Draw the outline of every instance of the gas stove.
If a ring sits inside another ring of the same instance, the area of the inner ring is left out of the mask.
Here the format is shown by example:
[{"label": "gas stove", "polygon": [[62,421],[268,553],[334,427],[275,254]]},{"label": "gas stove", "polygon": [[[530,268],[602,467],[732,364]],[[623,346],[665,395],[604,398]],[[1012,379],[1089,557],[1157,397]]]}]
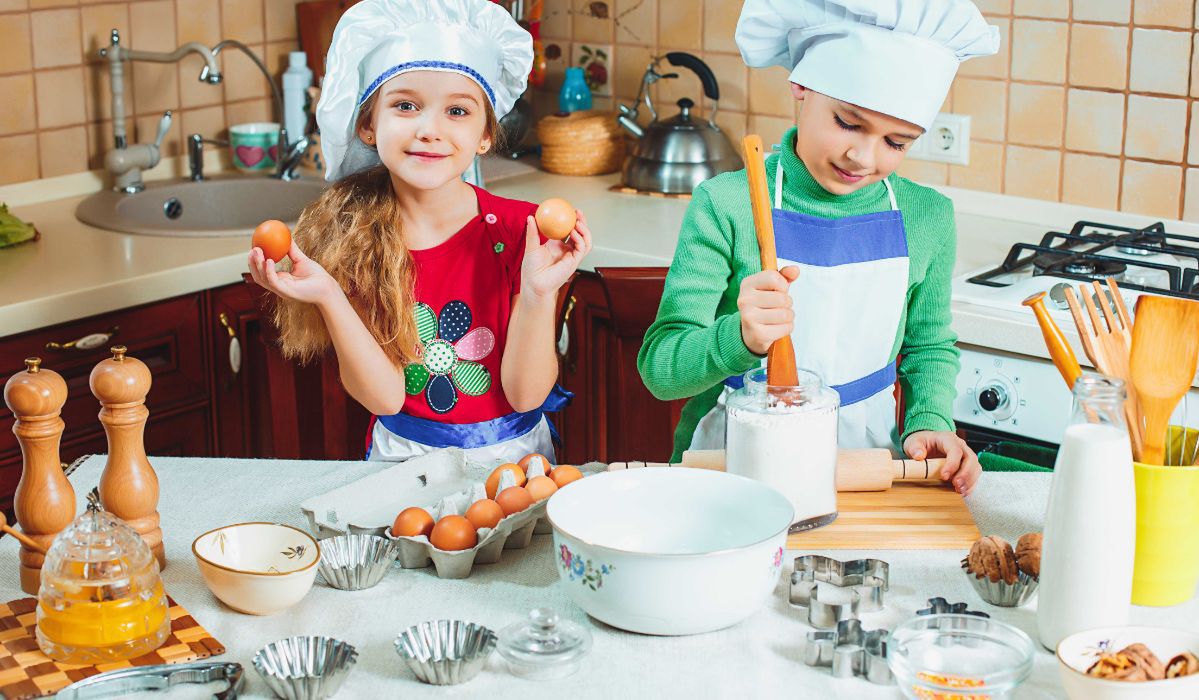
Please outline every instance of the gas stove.
[{"label": "gas stove", "polygon": [[[972,313],[1034,324],[1032,312],[1021,305],[1023,300],[1037,292],[1047,293],[1046,305],[1057,324],[1072,338],[1076,331],[1064,294],[1065,288],[1115,277],[1126,305],[1134,315],[1137,298],[1146,293],[1199,300],[1199,237],[1169,233],[1161,222],[1139,229],[1080,220],[1068,232],[1048,231],[1038,242],[1013,244],[1000,264],[972,270],[953,279],[953,302],[973,305]],[[954,409],[955,421],[980,443],[983,436],[1010,437],[1052,444],[1058,443],[1069,419],[1071,396],[1051,362],[1041,358],[972,345],[962,345],[962,368],[957,381],[958,394]],[[1176,421],[1199,427],[1199,391],[1192,390],[1175,416]],[[1084,368],[1087,362],[1078,343],[1073,346]],[[1102,293],[1111,295],[1104,283]]]}]

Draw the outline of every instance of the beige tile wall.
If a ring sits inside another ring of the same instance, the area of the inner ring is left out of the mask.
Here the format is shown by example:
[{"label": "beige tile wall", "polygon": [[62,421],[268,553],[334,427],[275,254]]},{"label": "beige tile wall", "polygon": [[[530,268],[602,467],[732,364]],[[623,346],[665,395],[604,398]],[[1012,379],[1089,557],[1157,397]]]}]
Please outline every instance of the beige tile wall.
[{"label": "beige tile wall", "polygon": [[[990,22],[998,26],[1004,43],[999,55],[965,62],[943,109],[973,117],[970,166],[954,166],[907,160],[900,173],[921,181],[1199,221],[1199,27],[1195,0],[975,0]],[[795,121],[796,111],[783,68],[747,69],[740,60],[733,38],[742,0],[609,0],[609,20],[589,16],[592,0],[546,0],[545,42],[559,44],[569,57],[571,42],[613,43],[614,98],[627,103],[633,99],[649,56],[675,49],[694,52],[711,65],[723,88],[718,120],[736,140],[748,129],[774,140]],[[659,97],[670,115],[674,99],[687,94],[701,104],[699,83],[689,76],[662,87]],[[552,63],[551,78],[538,103],[549,110],[565,63]],[[612,108],[612,99],[598,99],[596,107]]]},{"label": "beige tile wall", "polygon": [[[98,49],[107,45],[110,29],[119,28],[124,46],[149,51],[172,51],[180,44],[194,40],[210,46],[225,38],[236,38],[249,45],[277,76],[286,68],[287,53],[297,48],[294,6],[298,0],[131,0],[120,2],[97,0],[0,0],[0,185],[99,168],[113,140],[107,63],[97,55]],[[127,63],[126,112],[135,142],[152,142],[162,110],[171,109],[176,117],[164,142],[164,156],[180,155],[185,135],[196,132],[223,137],[229,124],[273,119],[269,87],[247,57],[229,48],[219,56],[225,81],[216,87],[197,81],[203,61],[193,54],[178,64]]]}]

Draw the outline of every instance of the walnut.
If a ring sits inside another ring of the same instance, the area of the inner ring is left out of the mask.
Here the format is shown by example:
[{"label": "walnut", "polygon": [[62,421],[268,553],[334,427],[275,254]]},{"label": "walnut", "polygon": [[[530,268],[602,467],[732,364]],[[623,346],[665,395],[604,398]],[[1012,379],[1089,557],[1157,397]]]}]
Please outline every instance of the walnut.
[{"label": "walnut", "polygon": [[995,582],[1002,580],[1012,585],[1017,582],[1017,569],[1016,556],[1009,542],[999,537],[989,536],[982,538],[974,543],[966,560],[968,571],[978,577],[986,576],[990,581]]},{"label": "walnut", "polygon": [[1103,654],[1092,666],[1087,669],[1087,675],[1112,680],[1127,681],[1131,682],[1148,680],[1146,672],[1124,653],[1120,652],[1115,654]]},{"label": "walnut", "polygon": [[1019,570],[1032,577],[1039,578],[1039,571],[1041,558],[1042,540],[1042,533],[1029,533],[1020,537],[1016,546],[1015,553]]},{"label": "walnut", "polygon": [[1159,658],[1143,644],[1135,643],[1127,646],[1118,653],[1126,655],[1138,666],[1143,669],[1149,680],[1159,680],[1165,678],[1165,667]]},{"label": "walnut", "polygon": [[1165,678],[1170,679],[1199,673],[1199,659],[1193,654],[1189,652],[1183,652],[1170,660],[1166,665]]}]

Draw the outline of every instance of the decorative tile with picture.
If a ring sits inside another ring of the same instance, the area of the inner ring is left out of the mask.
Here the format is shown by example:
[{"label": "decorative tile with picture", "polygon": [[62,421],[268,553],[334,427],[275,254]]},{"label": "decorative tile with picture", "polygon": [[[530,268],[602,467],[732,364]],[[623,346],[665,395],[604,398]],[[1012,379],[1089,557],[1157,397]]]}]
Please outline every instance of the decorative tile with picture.
[{"label": "decorative tile with picture", "polygon": [[593,96],[612,96],[611,84],[612,76],[612,58],[613,54],[611,45],[574,43],[573,50],[572,66],[582,67],[587,84]]}]

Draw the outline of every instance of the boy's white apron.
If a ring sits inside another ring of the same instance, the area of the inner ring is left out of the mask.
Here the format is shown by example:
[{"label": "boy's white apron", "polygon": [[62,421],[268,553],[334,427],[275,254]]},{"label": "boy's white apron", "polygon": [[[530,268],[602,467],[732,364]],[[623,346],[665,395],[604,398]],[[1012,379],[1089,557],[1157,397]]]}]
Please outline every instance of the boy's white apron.
[{"label": "boy's white apron", "polygon": [[[890,357],[906,302],[909,265],[903,219],[890,183],[883,179],[892,206],[889,211],[830,220],[782,209],[783,171],[780,158],[775,167],[773,217],[779,268],[792,264],[800,268],[799,278],[789,288],[796,317],[792,337],[799,367],[812,371],[842,396],[837,437],[841,448],[883,447],[896,450],[896,407],[893,390],[897,371]],[[724,448],[726,424],[725,400],[730,391],[741,386],[741,376],[728,379],[716,406],[699,421],[691,443],[692,450]]]}]

